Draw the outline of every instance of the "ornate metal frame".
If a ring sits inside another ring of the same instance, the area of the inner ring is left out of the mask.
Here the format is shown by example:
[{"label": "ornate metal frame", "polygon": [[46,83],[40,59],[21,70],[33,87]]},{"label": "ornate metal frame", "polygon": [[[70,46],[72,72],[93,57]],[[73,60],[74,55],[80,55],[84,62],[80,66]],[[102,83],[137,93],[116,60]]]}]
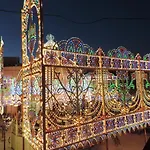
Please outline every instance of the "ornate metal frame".
[{"label": "ornate metal frame", "polygon": [[[23,108],[23,127],[24,137],[28,139],[30,143],[31,144],[38,149],[42,149],[42,142],[43,136],[42,127],[40,128],[41,130],[39,131],[38,138],[34,137],[33,136],[34,132],[32,128],[37,120],[37,117],[35,120],[35,116],[39,115],[34,113],[36,108],[34,107],[38,106],[39,110],[42,105],[42,89],[41,85],[42,85],[41,81],[42,77],[42,68],[41,51],[40,53],[41,47],[41,31],[40,24],[41,26],[40,11],[40,2],[37,0],[24,0],[24,5],[22,11],[22,60],[23,64],[22,71],[22,88]],[[34,19],[35,15],[37,18],[38,30],[36,24],[34,23]],[[36,56],[34,55],[35,47],[36,43],[38,48],[36,52]],[[36,91],[36,87],[38,84],[38,91]],[[40,114],[39,117],[43,117]]]},{"label": "ornate metal frame", "polygon": [[[64,40],[57,43],[53,41],[53,36],[48,37],[49,41],[41,51],[41,45],[40,2],[37,0],[25,0],[22,15],[22,56],[23,66],[22,71],[23,77],[22,81],[23,89],[23,132],[25,137],[35,149],[76,149],[90,146],[97,143],[102,139],[105,139],[106,135],[110,136],[114,134],[130,131],[132,129],[143,127],[150,123],[150,117],[149,113],[150,103],[150,77],[149,73],[150,69],[150,54],[146,54],[142,60],[139,54],[135,56],[123,46],[119,47],[108,52],[106,56],[100,47],[94,54],[93,49],[78,38],[73,37],[68,40]],[[35,6],[37,13],[39,30],[38,31],[38,41],[36,38],[37,36],[34,22],[30,24],[28,29],[28,20],[32,20],[33,14],[31,9]],[[34,46],[37,41],[38,47],[35,57],[33,52],[35,48]],[[29,29],[30,34],[27,34]],[[45,91],[43,96],[43,90]]]}]

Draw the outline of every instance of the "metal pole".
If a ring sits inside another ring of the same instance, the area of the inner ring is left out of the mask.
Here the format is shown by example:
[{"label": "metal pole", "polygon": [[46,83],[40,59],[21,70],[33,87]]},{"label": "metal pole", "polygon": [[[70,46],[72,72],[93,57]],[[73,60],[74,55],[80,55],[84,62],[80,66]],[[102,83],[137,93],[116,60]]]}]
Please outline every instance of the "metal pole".
[{"label": "metal pole", "polygon": [[145,143],[147,143],[147,135],[146,128],[144,128],[144,131]]},{"label": "metal pole", "polygon": [[23,147],[22,145],[23,150],[25,150],[25,147],[24,136],[22,137],[23,143]]},{"label": "metal pole", "polygon": [[43,48],[44,38],[43,23],[43,0],[39,0],[40,4],[40,19],[41,19],[40,23],[41,35],[41,40],[40,38],[41,42],[41,49],[42,63],[42,96],[43,108],[42,106],[43,110],[42,114],[43,116],[43,150],[46,150],[46,128],[45,117],[46,119],[45,112],[45,67],[43,61]]},{"label": "metal pole", "polygon": [[[23,145],[22,143],[22,149],[25,150],[25,140],[23,134],[25,133],[22,132],[22,141]],[[22,118],[22,130],[23,132],[23,106],[22,104],[21,106]],[[23,96],[22,98],[22,103],[23,105]]]},{"label": "metal pole", "polygon": [[[22,84],[22,92],[21,99],[22,105],[21,106],[22,118],[22,140],[23,146],[22,144],[23,148],[22,146],[23,150],[25,149],[25,145],[24,132],[23,134],[24,130],[23,127],[24,129],[23,124],[24,120],[23,122],[24,118],[23,111],[24,106],[23,105],[24,105],[23,100],[24,100],[23,87],[23,83]],[[24,13],[25,12],[21,11],[21,24],[22,22],[21,26],[23,26],[23,21],[22,17],[23,19]],[[21,48],[21,54],[23,60],[23,51]],[[23,48],[22,36],[21,38],[21,45]],[[22,72],[21,78],[22,82],[23,82],[23,74]],[[23,27],[21,29],[21,33],[23,29],[22,30]],[[22,63],[22,67],[23,69],[23,65]],[[23,33],[22,32],[22,34],[23,34]]]},{"label": "metal pole", "polygon": [[4,131],[3,130],[4,138],[4,150],[6,150],[6,146],[5,139],[6,139],[5,135],[6,137],[5,132],[5,122],[4,125],[3,129]]},{"label": "metal pole", "polygon": [[106,127],[106,117],[105,102],[105,94],[104,87],[105,89],[104,80],[104,71],[102,65],[102,50],[100,47],[99,52],[100,52],[99,57],[99,63],[100,67],[99,70],[99,74],[97,75],[101,76],[98,78],[100,78],[99,81],[98,81],[101,88],[102,96],[102,105],[103,109],[104,123],[104,131],[106,134],[105,144],[106,146],[106,150],[108,150],[108,139]]},{"label": "metal pole", "polygon": [[109,150],[108,145],[108,138],[106,133],[106,141],[105,139],[106,150]]}]

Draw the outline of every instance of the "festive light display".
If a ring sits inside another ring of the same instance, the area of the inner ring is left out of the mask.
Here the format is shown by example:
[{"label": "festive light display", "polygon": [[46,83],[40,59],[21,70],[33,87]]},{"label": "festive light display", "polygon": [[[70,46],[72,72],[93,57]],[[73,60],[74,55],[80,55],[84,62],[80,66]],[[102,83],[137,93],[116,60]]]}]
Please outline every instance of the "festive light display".
[{"label": "festive light display", "polygon": [[15,81],[14,93],[15,93],[14,97],[15,97],[12,105],[17,106],[21,105],[22,103],[22,70],[20,70],[17,77]]},{"label": "festive light display", "polygon": [[[4,106],[9,105],[13,105],[17,106],[21,104],[21,99],[20,97],[22,93],[21,88],[21,84],[19,87],[18,85],[16,81],[17,81],[21,82],[21,78],[12,77],[10,74],[10,76],[6,76],[3,72],[3,49],[4,43],[2,39],[2,38],[1,36],[0,43],[0,114],[3,114],[4,112]],[[20,91],[21,93],[18,92]]]},{"label": "festive light display", "polygon": [[3,105],[11,105],[12,103],[15,99],[15,78],[9,77],[4,76],[3,79],[3,100],[2,101]]},{"label": "festive light display", "polygon": [[28,139],[29,143],[36,149],[42,149],[43,134],[42,125],[42,116],[40,112],[42,112],[41,107],[42,106],[41,81],[42,74],[41,70],[41,40],[40,42],[41,37],[41,33],[40,22],[41,24],[40,15],[40,4],[38,0],[25,0],[24,5],[22,11],[22,59],[23,65],[22,74],[22,78],[23,110],[23,129],[24,137]]},{"label": "festive light display", "polygon": [[21,102],[22,92],[22,76],[21,71],[22,73],[21,69],[17,77],[14,77],[10,75],[5,75],[4,73],[3,78],[3,85],[1,89],[2,95],[2,105],[5,106],[10,105],[17,106],[21,105],[22,101]]},{"label": "festive light display", "polygon": [[[149,73],[150,69],[150,55],[148,54],[144,56],[142,60],[139,54],[135,56],[123,46],[119,47],[108,52],[106,56],[100,47],[95,53],[91,47],[83,43],[80,39],[75,37],[55,43],[52,35],[47,35],[48,42],[47,42],[41,52],[40,15],[40,4],[38,0],[33,0],[29,1],[25,0],[22,12],[22,56],[23,62],[22,79],[23,103],[23,132],[25,137],[36,150],[43,149],[43,144],[46,144],[46,149],[75,149],[87,147],[97,143],[102,139],[105,139],[106,135],[109,137],[114,134],[130,131],[132,129],[143,127],[150,123],[149,109],[150,107],[150,77]],[[38,21],[36,25],[33,21],[34,15],[37,14]],[[43,73],[45,77],[44,79],[45,86],[42,86]],[[44,133],[46,133],[46,143],[44,140]],[[44,89],[45,91],[44,100],[42,90]],[[33,11],[33,6],[35,9],[37,13],[35,13]],[[36,43],[38,45],[37,50],[35,47]],[[36,49],[36,56],[34,52]],[[44,66],[44,72],[42,72]]]}]

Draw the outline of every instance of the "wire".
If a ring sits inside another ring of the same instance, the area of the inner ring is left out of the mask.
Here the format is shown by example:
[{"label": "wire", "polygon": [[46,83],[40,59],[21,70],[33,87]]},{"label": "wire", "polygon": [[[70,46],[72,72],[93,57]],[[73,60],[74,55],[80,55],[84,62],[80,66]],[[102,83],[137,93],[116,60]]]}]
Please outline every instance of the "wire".
[{"label": "wire", "polygon": [[54,17],[62,18],[63,19],[76,24],[92,24],[100,22],[106,20],[150,20],[150,18],[129,18],[115,17],[106,17],[98,19],[93,21],[85,22],[80,22],[72,20],[60,15],[45,14],[44,13],[45,16]]},{"label": "wire", "polygon": [[[141,20],[150,21],[150,17],[105,17],[97,19],[92,21],[86,22],[81,22],[75,21],[60,15],[54,14],[45,13],[44,16],[53,17],[61,18],[62,19],[75,24],[92,24],[100,22],[104,20]],[[10,13],[17,14],[21,14],[21,12],[19,11],[10,10],[0,9],[0,12]]]},{"label": "wire", "polygon": [[0,9],[0,12],[11,13],[20,14],[22,13],[18,11],[10,10]]}]

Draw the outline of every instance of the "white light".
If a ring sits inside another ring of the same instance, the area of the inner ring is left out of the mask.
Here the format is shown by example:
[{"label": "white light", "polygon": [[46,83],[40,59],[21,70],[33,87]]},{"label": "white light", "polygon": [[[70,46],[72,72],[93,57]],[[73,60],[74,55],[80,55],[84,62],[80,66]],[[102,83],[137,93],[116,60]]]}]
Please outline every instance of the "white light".
[{"label": "white light", "polygon": [[2,40],[2,36],[1,35],[0,43],[0,47],[3,47],[4,43],[3,38]]}]

